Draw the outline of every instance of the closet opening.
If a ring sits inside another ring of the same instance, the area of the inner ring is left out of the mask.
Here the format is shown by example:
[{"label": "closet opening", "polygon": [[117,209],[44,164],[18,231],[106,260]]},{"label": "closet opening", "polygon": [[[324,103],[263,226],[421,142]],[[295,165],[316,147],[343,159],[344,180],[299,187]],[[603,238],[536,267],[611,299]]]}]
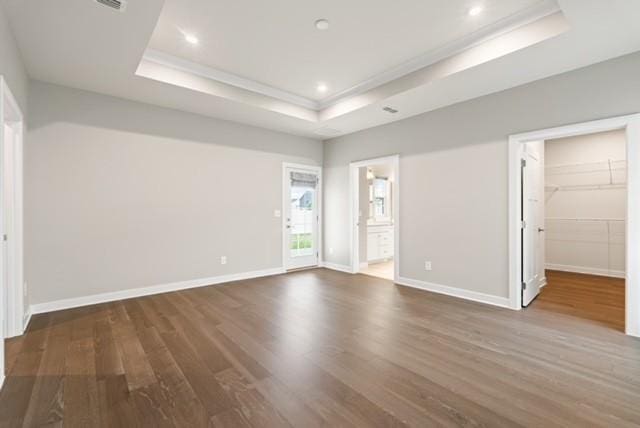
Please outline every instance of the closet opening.
[{"label": "closet opening", "polygon": [[638,336],[640,331],[639,284],[640,191],[640,127],[638,115],[634,115],[518,135],[510,137],[510,298],[513,310],[525,308],[528,316],[543,316],[551,314],[568,320],[572,317],[587,319],[604,326]]},{"label": "closet opening", "polygon": [[523,306],[534,304],[536,308],[578,316],[601,322],[624,331],[625,226],[626,222],[626,137],[624,129],[605,132],[526,143],[525,152],[523,205],[524,235],[523,263],[525,267],[523,282]]}]

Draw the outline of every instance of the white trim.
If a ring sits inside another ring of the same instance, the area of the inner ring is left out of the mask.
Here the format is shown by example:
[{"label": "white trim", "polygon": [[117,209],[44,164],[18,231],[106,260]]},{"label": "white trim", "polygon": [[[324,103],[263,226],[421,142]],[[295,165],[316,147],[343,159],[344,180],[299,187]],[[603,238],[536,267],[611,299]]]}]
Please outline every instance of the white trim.
[{"label": "white trim", "polygon": [[182,290],[220,284],[229,282],[269,276],[285,273],[284,268],[269,269],[226,275],[157,285],[146,287],[103,293],[36,304],[31,305],[30,309],[30,313],[37,314],[73,308],[86,306],[115,301]]},{"label": "white trim", "polygon": [[[298,163],[283,162],[282,167],[282,208],[281,213],[282,233],[282,264],[285,269],[298,269],[295,267],[287,267],[288,253],[288,236],[286,226],[286,214],[288,207],[286,197],[288,190],[288,185],[287,168],[291,168],[306,171],[312,171],[318,175],[318,186],[316,199],[318,220],[316,242],[317,256],[317,266],[321,266],[321,256],[323,253],[323,212],[322,208],[323,194],[323,186],[322,167],[317,165],[298,164]],[[313,266],[304,266],[308,268]]]},{"label": "white trim", "polygon": [[640,160],[640,113],[623,116],[523,133],[510,136],[508,146],[509,220],[509,285],[510,307],[516,310],[521,310],[521,238],[519,221],[520,217],[521,178],[520,173],[520,160],[522,155],[523,143],[531,141],[554,139],[621,129],[626,129],[627,139],[627,181],[626,274],[625,301],[626,301],[625,324],[626,334],[640,337],[640,196]]},{"label": "white trim", "polygon": [[624,271],[596,268],[580,266],[565,265],[559,264],[545,263],[545,269],[558,271],[592,275],[609,277],[616,278],[625,278],[626,275]]},{"label": "white trim", "polygon": [[199,76],[229,85],[242,89],[277,99],[289,103],[316,111],[318,110],[318,103],[314,100],[291,93],[287,91],[230,73],[187,60],[162,52],[148,48],[144,53],[141,61],[147,61],[173,69]]},{"label": "white trim", "polygon": [[361,262],[359,266],[360,270],[365,269],[367,269],[369,267],[369,263],[367,262]]},{"label": "white trim", "polygon": [[[5,324],[2,329],[3,337],[11,337],[23,334],[24,305],[23,216],[23,151],[24,129],[24,116],[4,77],[0,75],[0,165],[4,165],[4,125],[10,126],[15,134],[15,142],[12,153],[13,157],[10,161],[12,165],[13,198],[11,220],[8,230],[4,230],[4,212],[0,218],[0,241],[3,234],[8,234],[9,238],[6,246],[8,254],[7,259],[11,267],[9,273],[6,295],[7,301],[3,303]],[[0,182],[0,205],[4,210],[4,177]],[[5,260],[0,250],[0,260]]]},{"label": "white trim", "polygon": [[394,281],[398,280],[400,276],[399,270],[400,264],[400,193],[401,186],[400,175],[400,156],[397,154],[383,157],[365,160],[351,162],[349,166],[349,203],[350,207],[349,220],[350,252],[351,258],[350,260],[351,272],[356,273],[360,272],[359,251],[359,229],[357,225],[359,221],[359,185],[358,168],[367,166],[387,164],[391,163],[394,169],[393,196],[392,205],[393,203],[394,235]]},{"label": "white trim", "polygon": [[505,297],[501,297],[473,291],[427,282],[419,280],[401,277],[395,283],[402,285],[427,291],[482,303],[509,309],[510,305],[509,299]]},{"label": "white trim", "polygon": [[352,274],[354,273],[351,267],[347,265],[345,265],[334,263],[324,261],[319,265],[324,268],[328,269],[342,272]]},{"label": "white trim", "polygon": [[26,311],[24,316],[23,323],[23,329],[22,327],[23,332],[26,332],[27,329],[29,324],[32,317],[31,306],[29,306]]}]

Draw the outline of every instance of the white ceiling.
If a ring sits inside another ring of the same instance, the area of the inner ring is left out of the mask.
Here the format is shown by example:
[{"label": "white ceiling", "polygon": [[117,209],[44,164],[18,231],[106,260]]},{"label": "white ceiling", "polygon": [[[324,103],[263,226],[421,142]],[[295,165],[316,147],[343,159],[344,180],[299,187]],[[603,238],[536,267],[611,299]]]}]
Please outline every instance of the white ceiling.
[{"label": "white ceiling", "polygon": [[[341,135],[396,120],[640,50],[640,0],[557,0],[542,0],[546,7],[551,3],[561,8],[565,25],[556,20],[550,36],[520,37],[518,46],[508,37],[528,26],[533,16],[521,11],[538,8],[541,2],[517,0],[470,2],[466,0],[340,1],[304,2],[244,0],[130,0],[124,13],[112,11],[90,0],[43,1],[39,0],[4,0],[4,5],[30,76],[35,79],[319,139],[317,129],[331,128]],[[316,100],[315,82],[324,80],[334,92],[360,84],[363,78],[366,83],[325,105],[307,106],[297,98]],[[438,72],[449,60],[446,55],[485,52],[492,42],[497,53],[446,73]],[[148,73],[155,65],[145,59],[152,48],[180,61],[155,76]],[[177,31],[175,40],[171,40],[172,24],[197,34],[201,41],[197,48],[183,46]],[[471,4],[484,4],[483,23],[469,21],[464,14]],[[313,20],[322,17],[331,20],[331,29],[321,33],[313,27]],[[400,111],[392,115],[381,110],[388,104]],[[212,8],[213,13],[197,11],[204,5]],[[376,74],[385,78],[365,81]],[[290,100],[281,94],[294,92]]]},{"label": "white ceiling", "polygon": [[[325,0],[321,1],[279,0],[266,1],[246,0],[222,1],[200,0],[166,0],[149,46],[153,49],[278,88],[291,93],[315,100],[346,90],[391,68],[470,34],[485,26],[495,23],[541,1],[537,0],[482,0],[484,12],[477,16],[468,16],[469,9],[480,2],[476,0],[405,0],[401,2],[361,0]],[[322,32],[315,28],[314,23],[320,17],[330,21],[330,28]],[[200,41],[198,46],[189,45],[183,37],[184,33],[197,35]],[[325,95],[318,93],[315,86],[322,81],[330,88]]]}]

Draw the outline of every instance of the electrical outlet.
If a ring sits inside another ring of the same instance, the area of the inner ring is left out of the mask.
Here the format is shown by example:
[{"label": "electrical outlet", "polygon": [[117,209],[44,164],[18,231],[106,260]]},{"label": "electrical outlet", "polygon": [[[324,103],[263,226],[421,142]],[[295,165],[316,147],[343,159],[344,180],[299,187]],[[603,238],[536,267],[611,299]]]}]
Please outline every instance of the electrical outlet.
[{"label": "electrical outlet", "polygon": [[279,218],[281,217],[281,211],[279,210],[274,210],[274,217]]},{"label": "electrical outlet", "polygon": [[432,265],[431,261],[425,261],[425,270],[427,271],[431,271],[432,269]]},{"label": "electrical outlet", "polygon": [[220,258],[220,262],[222,265],[226,265],[227,263],[227,257],[225,256],[221,256]]}]

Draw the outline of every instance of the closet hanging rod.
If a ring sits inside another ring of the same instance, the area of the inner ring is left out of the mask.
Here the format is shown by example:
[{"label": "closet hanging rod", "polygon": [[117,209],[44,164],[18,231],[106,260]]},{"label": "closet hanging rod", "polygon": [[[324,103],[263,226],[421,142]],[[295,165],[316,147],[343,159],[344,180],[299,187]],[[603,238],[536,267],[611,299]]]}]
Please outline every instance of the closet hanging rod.
[{"label": "closet hanging rod", "polygon": [[626,189],[626,183],[612,183],[610,184],[591,184],[569,185],[564,185],[560,186],[554,185],[549,185],[545,186],[545,190],[594,190],[617,189]]},{"label": "closet hanging rod", "polygon": [[545,218],[545,221],[577,221],[575,222],[584,221],[591,221],[598,222],[596,221],[605,222],[623,222],[627,221],[625,219],[613,218],[565,218],[553,217],[552,217]]}]

